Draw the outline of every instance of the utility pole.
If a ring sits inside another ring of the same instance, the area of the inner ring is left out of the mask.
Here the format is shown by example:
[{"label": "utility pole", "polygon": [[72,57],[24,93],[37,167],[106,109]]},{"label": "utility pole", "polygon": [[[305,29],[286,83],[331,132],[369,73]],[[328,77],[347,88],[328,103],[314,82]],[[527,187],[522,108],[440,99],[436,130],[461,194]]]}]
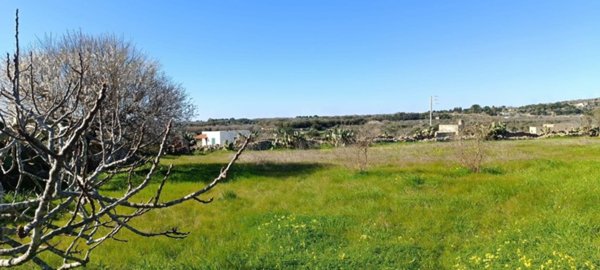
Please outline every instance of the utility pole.
[{"label": "utility pole", "polygon": [[429,121],[430,127],[433,126],[433,105],[434,101],[437,101],[437,96],[430,96],[430,108]]},{"label": "utility pole", "polygon": [[432,125],[432,117],[433,101],[433,96],[430,96],[430,111],[429,118],[430,122],[429,120],[430,128]]}]

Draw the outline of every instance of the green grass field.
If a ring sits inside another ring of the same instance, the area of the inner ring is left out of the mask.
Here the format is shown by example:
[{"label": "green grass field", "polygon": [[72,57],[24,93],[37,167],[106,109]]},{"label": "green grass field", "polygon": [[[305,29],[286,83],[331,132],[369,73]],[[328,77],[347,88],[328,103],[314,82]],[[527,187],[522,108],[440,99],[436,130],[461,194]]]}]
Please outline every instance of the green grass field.
[{"label": "green grass field", "polygon": [[[119,235],[119,239],[129,239],[127,243],[110,241],[93,253],[89,269],[428,269],[598,269],[600,265],[600,140],[587,138],[486,142],[487,156],[482,173],[471,173],[456,162],[456,145],[451,143],[421,143],[381,145],[370,149],[370,166],[367,172],[358,172],[353,164],[354,154],[351,149],[247,152],[236,166],[228,181],[220,185],[209,195],[216,199],[210,204],[187,203],[173,209],[153,212],[135,221],[142,229],[155,230],[176,227],[191,233],[186,239],[142,238],[125,232]],[[170,185],[166,186],[166,195],[173,196],[192,190],[211,178],[232,153],[220,152],[204,156],[166,157],[162,163],[176,165]],[[109,192],[118,192],[119,185],[115,184]]]}]

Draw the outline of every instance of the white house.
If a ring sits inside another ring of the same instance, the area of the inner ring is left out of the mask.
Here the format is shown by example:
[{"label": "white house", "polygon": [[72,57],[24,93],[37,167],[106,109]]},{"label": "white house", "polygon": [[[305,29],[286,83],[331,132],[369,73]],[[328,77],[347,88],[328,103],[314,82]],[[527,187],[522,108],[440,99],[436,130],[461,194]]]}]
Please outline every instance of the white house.
[{"label": "white house", "polygon": [[249,136],[251,131],[245,130],[233,130],[231,131],[202,131],[201,134],[196,135],[195,138],[200,144],[200,146],[219,146],[224,145],[235,142],[240,135],[245,136]]}]

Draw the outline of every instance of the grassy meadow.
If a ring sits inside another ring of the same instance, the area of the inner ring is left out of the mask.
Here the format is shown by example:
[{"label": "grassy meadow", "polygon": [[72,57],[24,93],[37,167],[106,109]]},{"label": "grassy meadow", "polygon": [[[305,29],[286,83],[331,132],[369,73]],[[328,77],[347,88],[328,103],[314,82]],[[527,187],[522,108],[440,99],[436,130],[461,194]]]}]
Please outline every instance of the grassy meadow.
[{"label": "grassy meadow", "polygon": [[[600,269],[600,139],[571,138],[521,141],[501,141],[484,143],[487,153],[482,173],[472,173],[457,163],[457,145],[453,143],[410,143],[378,145],[369,150],[370,163],[367,172],[358,172],[355,163],[355,152],[349,148],[314,150],[282,150],[258,152],[247,151],[230,174],[230,179],[216,187],[206,198],[214,197],[214,202],[207,205],[190,202],[172,209],[153,212],[133,222],[144,229],[155,230],[177,227],[191,233],[186,239],[142,238],[123,231],[118,239],[128,239],[128,243],[109,241],[93,253],[89,269],[412,269]],[[165,196],[174,196],[196,188],[216,174],[232,153],[218,152],[203,156],[166,157],[162,163],[175,165],[171,183],[165,187]],[[119,183],[115,183],[109,192],[119,193]]]}]

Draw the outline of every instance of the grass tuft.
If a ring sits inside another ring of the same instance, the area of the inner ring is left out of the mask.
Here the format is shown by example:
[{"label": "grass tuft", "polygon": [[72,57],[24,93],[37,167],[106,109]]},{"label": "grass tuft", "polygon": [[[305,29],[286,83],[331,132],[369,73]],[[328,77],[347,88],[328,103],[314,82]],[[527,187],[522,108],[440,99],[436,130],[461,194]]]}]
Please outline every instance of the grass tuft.
[{"label": "grass tuft", "polygon": [[224,200],[233,200],[238,198],[238,196],[234,191],[230,190],[227,190],[223,192],[221,198]]}]

